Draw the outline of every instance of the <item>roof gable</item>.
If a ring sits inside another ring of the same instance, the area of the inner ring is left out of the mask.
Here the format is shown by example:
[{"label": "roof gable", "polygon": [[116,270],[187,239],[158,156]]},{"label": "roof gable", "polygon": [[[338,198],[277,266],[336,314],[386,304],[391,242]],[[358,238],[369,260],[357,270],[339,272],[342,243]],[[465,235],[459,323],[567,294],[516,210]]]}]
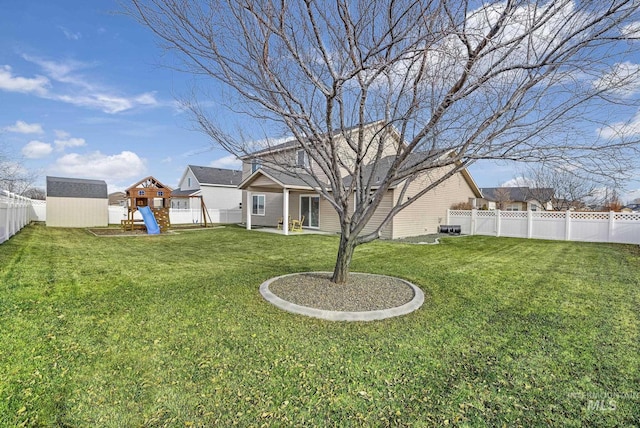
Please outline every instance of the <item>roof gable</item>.
[{"label": "roof gable", "polygon": [[100,199],[108,199],[106,182],[102,180],[94,180],[73,178],[55,177],[46,176],[47,197],[85,198]]},{"label": "roof gable", "polygon": [[238,170],[199,166],[193,165],[189,165],[188,167],[193,173],[197,181],[202,185],[206,184],[213,185],[238,186],[242,180],[242,171]]}]

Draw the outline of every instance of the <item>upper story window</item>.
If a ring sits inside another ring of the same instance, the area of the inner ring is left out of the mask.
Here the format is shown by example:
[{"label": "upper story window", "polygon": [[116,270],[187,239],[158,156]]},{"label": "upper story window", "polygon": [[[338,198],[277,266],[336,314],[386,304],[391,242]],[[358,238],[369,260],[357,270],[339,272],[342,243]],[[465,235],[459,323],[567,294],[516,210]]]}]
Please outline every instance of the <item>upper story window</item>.
[{"label": "upper story window", "polygon": [[157,194],[157,196],[164,196],[164,192],[162,191],[158,191]]},{"label": "upper story window", "polygon": [[252,161],[251,168],[251,172],[253,173],[257,170],[261,168],[262,164],[262,160],[260,159],[253,159]]},{"label": "upper story window", "polygon": [[189,188],[191,185],[191,177],[188,177],[187,180],[187,184]]},{"label": "upper story window", "polygon": [[298,150],[297,152],[296,161],[296,165],[299,167],[309,167],[309,159],[307,153],[303,150]]},{"label": "upper story window", "polygon": [[145,191],[143,190],[139,190],[138,192],[138,196],[143,196],[145,195]]}]

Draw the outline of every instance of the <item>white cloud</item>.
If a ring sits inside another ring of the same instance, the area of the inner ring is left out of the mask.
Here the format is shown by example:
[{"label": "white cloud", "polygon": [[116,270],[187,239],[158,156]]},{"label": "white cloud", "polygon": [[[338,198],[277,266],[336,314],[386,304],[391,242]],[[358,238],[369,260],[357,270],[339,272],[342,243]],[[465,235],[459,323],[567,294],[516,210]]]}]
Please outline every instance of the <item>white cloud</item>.
[{"label": "white cloud", "polygon": [[30,124],[23,121],[18,120],[14,125],[8,126],[4,128],[5,131],[26,134],[43,134],[44,132],[41,124],[36,123]]},{"label": "white cloud", "polygon": [[531,180],[525,177],[519,176],[521,177],[516,177],[512,179],[508,180],[500,185],[500,187],[535,187],[535,183]]},{"label": "white cloud", "polygon": [[52,146],[50,144],[35,140],[33,140],[26,144],[22,149],[22,154],[26,157],[30,159],[37,159],[45,157],[49,155],[53,150]]},{"label": "white cloud", "polygon": [[82,36],[80,32],[75,33],[62,26],[58,26],[58,27],[63,33],[67,39],[72,40],[79,40]]},{"label": "white cloud", "polygon": [[[118,93],[119,91],[97,83],[91,78],[80,73],[84,70],[96,67],[98,64],[69,60],[56,62],[29,55],[21,55],[25,60],[37,65],[42,68],[43,72],[56,84],[52,90],[48,90],[44,86],[49,85],[50,79],[41,76],[37,78],[44,79],[42,90],[33,92],[42,97],[64,102],[78,106],[102,110],[104,112],[114,114],[140,107],[156,106],[160,104],[157,100],[153,91],[134,95],[123,95]],[[2,87],[2,72],[0,68],[0,90]]]},{"label": "white cloud", "polygon": [[67,132],[63,130],[54,130],[54,132],[57,138],[60,139],[66,139],[70,137],[71,136],[70,133]]},{"label": "white cloud", "polygon": [[632,23],[627,25],[623,27],[621,32],[623,36],[625,36],[631,38],[635,38],[640,37],[640,22],[634,22]]},{"label": "white cloud", "polygon": [[0,67],[0,89],[11,92],[30,93],[34,93],[38,95],[45,95],[50,82],[46,77],[37,75],[35,78],[28,78],[13,76],[11,66],[5,65]]},{"label": "white cloud", "polygon": [[111,182],[136,178],[143,176],[146,170],[145,161],[136,154],[130,151],[124,151],[118,154],[112,155],[106,155],[98,151],[92,153],[84,154],[73,153],[65,155],[59,158],[52,167],[53,172],[64,176],[83,177],[89,177],[111,181]]},{"label": "white cloud", "polygon": [[60,139],[54,140],[55,147],[59,150],[64,150],[65,148],[74,147],[78,147],[86,145],[85,139],[81,138],[67,138],[65,139]]},{"label": "white cloud", "polygon": [[614,138],[620,138],[640,136],[640,110],[630,121],[624,122],[617,122],[599,129],[597,131],[600,137],[607,139]]},{"label": "white cloud", "polygon": [[640,64],[635,64],[628,61],[615,64],[610,71],[604,74],[598,79],[593,82],[594,88],[601,90],[607,90],[619,95],[628,97],[633,95],[640,90]]},{"label": "white cloud", "polygon": [[215,160],[210,163],[210,166],[213,167],[227,169],[239,169],[243,163],[238,159],[237,159],[235,155],[229,155]]}]

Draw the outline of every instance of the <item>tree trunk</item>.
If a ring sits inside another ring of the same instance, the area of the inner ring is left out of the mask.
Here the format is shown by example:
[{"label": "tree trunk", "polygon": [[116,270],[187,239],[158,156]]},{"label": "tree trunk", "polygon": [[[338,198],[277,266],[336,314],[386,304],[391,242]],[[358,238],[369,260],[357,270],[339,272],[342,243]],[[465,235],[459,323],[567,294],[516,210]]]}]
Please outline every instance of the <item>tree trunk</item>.
[{"label": "tree trunk", "polygon": [[332,278],[332,282],[339,284],[346,284],[348,278],[351,260],[356,246],[356,237],[352,237],[343,231],[341,235],[337,258]]}]

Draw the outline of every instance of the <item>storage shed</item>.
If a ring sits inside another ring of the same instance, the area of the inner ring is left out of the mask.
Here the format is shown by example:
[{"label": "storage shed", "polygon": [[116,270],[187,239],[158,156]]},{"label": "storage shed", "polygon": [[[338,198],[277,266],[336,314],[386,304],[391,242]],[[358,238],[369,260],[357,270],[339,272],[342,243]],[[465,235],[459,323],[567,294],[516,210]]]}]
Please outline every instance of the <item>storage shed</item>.
[{"label": "storage shed", "polygon": [[46,187],[47,201],[46,208],[46,225],[53,227],[108,227],[108,200],[107,185],[105,181],[72,178],[52,177],[46,176]]}]

